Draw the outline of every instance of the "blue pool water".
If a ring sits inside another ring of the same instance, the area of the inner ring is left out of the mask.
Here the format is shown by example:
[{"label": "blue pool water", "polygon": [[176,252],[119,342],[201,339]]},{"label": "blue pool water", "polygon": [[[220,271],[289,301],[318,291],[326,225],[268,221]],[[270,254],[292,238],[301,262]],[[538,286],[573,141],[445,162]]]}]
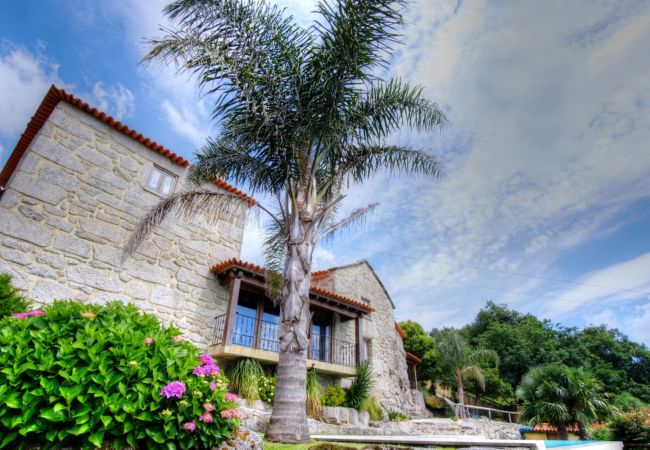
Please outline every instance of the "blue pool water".
[{"label": "blue pool water", "polygon": [[600,441],[572,441],[552,440],[544,441],[546,448],[553,448],[566,447],[578,445],[591,444],[597,443]]}]

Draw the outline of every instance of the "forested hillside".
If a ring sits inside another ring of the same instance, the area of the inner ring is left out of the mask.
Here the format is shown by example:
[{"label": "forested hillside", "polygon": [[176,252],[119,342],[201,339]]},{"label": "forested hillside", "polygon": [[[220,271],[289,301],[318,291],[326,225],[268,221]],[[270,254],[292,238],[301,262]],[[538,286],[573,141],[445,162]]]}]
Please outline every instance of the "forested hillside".
[{"label": "forested hillside", "polygon": [[470,377],[465,381],[465,391],[478,397],[484,402],[502,406],[514,406],[516,402],[515,391],[523,376],[532,368],[551,362],[560,363],[570,367],[583,367],[597,377],[602,383],[612,402],[620,407],[639,406],[650,403],[650,350],[644,345],[631,341],[622,331],[601,326],[588,327],[583,329],[569,328],[510,309],[505,305],[489,302],[478,314],[472,323],[458,330],[448,328],[426,331],[414,321],[401,322],[401,326],[407,335],[404,342],[406,350],[423,359],[418,371],[419,381],[434,380],[450,387],[453,393],[455,386],[454,376],[446,367],[440,353],[445,334],[458,333],[468,345],[466,351],[491,350],[497,353],[499,361],[496,368],[492,361],[479,362],[483,375],[485,390],[481,389],[480,382]]}]

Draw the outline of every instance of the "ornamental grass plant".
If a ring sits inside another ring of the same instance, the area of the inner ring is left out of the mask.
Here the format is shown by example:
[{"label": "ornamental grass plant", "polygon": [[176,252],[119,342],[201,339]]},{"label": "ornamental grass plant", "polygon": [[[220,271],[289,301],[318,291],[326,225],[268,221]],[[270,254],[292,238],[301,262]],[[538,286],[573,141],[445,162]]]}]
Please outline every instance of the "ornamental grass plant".
[{"label": "ornamental grass plant", "polygon": [[213,360],[207,355],[200,355],[196,347],[179,337],[179,331],[173,328],[164,328],[153,315],[141,313],[135,306],[114,302],[105,306],[89,305],[71,301],[57,301],[38,315],[19,315],[0,319],[0,448],[24,448],[28,445],[49,449],[67,447],[89,448],[107,446],[118,449],[128,446],[136,448],[201,449],[216,446],[239,426],[234,394],[227,393],[227,381]]}]

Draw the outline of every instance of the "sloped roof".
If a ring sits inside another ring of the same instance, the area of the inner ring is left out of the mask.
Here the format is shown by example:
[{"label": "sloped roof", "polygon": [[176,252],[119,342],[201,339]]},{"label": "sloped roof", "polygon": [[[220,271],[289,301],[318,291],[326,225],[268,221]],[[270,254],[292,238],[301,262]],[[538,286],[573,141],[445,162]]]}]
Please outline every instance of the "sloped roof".
[{"label": "sloped roof", "polygon": [[[349,305],[369,313],[376,310],[366,303],[357,301],[334,291],[313,286],[310,288],[310,293],[323,297],[326,297],[341,303]],[[264,276],[267,271],[267,269],[262,266],[236,258],[232,258],[215,265],[211,268],[212,273],[219,274],[231,268],[236,267],[254,272],[262,276]]]},{"label": "sloped roof", "polygon": [[[185,168],[189,167],[190,163],[182,157],[110,116],[64,90],[52,85],[45,96],[35,113],[32,117],[0,174],[0,197],[23,156],[31,143],[45,123],[59,102],[64,101],[69,104],[76,107],[116,130],[140,143],[155,152],[165,157],[174,163]],[[225,181],[217,179],[213,181],[216,186],[242,198],[251,206],[256,203],[254,199]]]},{"label": "sloped roof", "polygon": [[396,309],[395,305],[390,295],[385,287],[383,283],[367,259],[362,259],[355,262],[322,270],[318,271],[312,273],[312,280],[321,280],[325,279],[338,270],[344,269],[358,265],[362,265],[365,264],[376,279],[384,292],[390,303],[393,309]]}]

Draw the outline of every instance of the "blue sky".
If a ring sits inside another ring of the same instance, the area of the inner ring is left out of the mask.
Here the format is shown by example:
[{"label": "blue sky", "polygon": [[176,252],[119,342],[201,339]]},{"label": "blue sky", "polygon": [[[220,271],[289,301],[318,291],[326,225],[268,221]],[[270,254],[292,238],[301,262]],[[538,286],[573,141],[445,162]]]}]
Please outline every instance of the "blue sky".
[{"label": "blue sky", "polygon": [[[573,326],[606,323],[650,345],[650,191],[650,58],[646,57],[650,33],[650,3],[643,1],[455,1],[419,0],[410,5],[403,46],[396,52],[390,75],[423,85],[427,96],[445,108],[451,123],[442,133],[422,135],[404,130],[392,139],[434,151],[446,165],[446,176],[438,181],[409,177],[377,177],[362,186],[352,186],[345,207],[349,209],[379,200],[381,206],[364,227],[346,232],[318,250],[315,263],[318,269],[367,258],[378,271],[396,302],[398,319],[418,319],[425,327],[465,325],[488,299],[506,303],[512,307]],[[156,36],[164,1],[25,0],[5,3],[0,20],[0,159],[5,160],[51,82],[63,87],[187,158],[217,127],[209,118],[210,99],[198,96],[194,82],[166,67],[138,65],[146,49],[145,38]],[[245,236],[244,257],[261,263],[259,223],[250,222]],[[289,8],[301,23],[309,23],[312,0],[287,0],[278,3]]]}]

